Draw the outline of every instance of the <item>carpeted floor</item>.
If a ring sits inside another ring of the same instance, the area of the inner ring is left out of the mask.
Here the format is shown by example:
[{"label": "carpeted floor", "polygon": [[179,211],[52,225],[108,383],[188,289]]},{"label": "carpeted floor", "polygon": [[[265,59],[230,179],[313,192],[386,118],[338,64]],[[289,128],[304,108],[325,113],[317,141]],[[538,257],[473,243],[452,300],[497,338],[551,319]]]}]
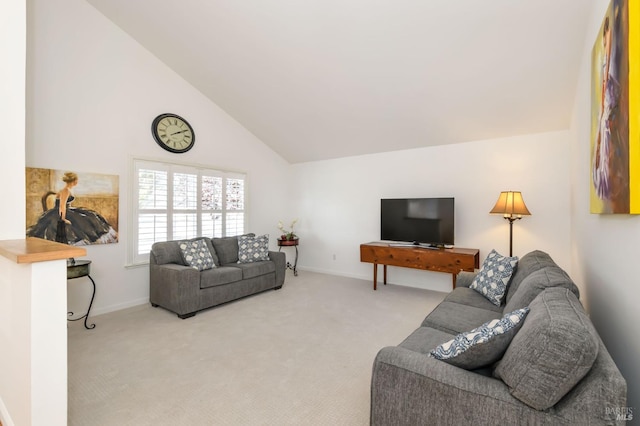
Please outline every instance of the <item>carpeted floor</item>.
[{"label": "carpeted floor", "polygon": [[412,288],[381,284],[375,292],[368,281],[301,271],[298,277],[289,274],[282,289],[263,293],[198,313],[195,317],[184,320],[165,310],[145,305],[90,318],[97,326],[92,330],[85,330],[81,321],[69,324],[69,425],[173,425],[369,425],[369,395],[372,361],[380,348],[401,342],[443,298],[445,294]]}]

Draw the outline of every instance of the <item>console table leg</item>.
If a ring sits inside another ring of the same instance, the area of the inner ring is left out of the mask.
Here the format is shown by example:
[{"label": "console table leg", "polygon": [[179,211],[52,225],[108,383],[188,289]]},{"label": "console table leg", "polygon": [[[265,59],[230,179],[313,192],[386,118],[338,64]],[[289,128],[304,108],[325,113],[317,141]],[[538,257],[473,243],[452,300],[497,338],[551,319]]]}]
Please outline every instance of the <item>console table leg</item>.
[{"label": "console table leg", "polygon": [[453,289],[457,288],[456,287],[457,278],[457,274],[452,273],[452,281]]},{"label": "console table leg", "polygon": [[373,263],[373,287],[374,291],[377,290],[377,264],[375,263]]},{"label": "console table leg", "polygon": [[91,326],[87,326],[87,322],[93,302],[95,297],[96,289],[96,285],[94,281],[90,275],[86,275],[90,280],[92,283],[93,287],[93,291],[89,306],[85,317],[84,324],[85,328],[88,329],[92,329],[96,327],[95,323],[90,325]]},{"label": "console table leg", "polygon": [[[91,308],[95,297],[96,289],[96,285],[94,281],[90,276],[91,275],[86,275],[90,280],[92,282],[93,290],[92,295],[87,312],[82,316],[74,319],[70,318],[67,320],[70,321],[77,321],[83,319],[84,319],[84,327],[87,329],[93,329],[96,327],[95,323],[90,325],[87,325],[87,323]],[[68,316],[72,316],[75,314],[72,312],[68,312]]]},{"label": "console table leg", "polygon": [[295,240],[295,244],[288,244],[286,243],[291,243],[293,241],[285,241],[278,239],[278,252],[280,252],[283,246],[293,246],[295,249],[295,259],[293,264],[291,264],[291,262],[286,261],[286,268],[292,270],[295,276],[299,275],[298,274],[297,270],[298,254],[299,256],[298,247],[298,240]]},{"label": "console table leg", "polygon": [[383,282],[385,286],[387,283],[387,264],[383,265]]}]

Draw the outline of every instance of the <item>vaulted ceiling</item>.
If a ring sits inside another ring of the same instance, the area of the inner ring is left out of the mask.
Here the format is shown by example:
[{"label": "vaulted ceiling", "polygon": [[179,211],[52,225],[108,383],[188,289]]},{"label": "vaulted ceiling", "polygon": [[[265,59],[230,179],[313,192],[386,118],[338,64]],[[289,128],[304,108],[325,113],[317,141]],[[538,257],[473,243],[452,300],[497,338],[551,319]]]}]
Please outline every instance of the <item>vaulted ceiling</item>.
[{"label": "vaulted ceiling", "polygon": [[594,0],[160,0],[86,0],[288,161],[294,163],[564,129],[568,129],[581,56]]}]

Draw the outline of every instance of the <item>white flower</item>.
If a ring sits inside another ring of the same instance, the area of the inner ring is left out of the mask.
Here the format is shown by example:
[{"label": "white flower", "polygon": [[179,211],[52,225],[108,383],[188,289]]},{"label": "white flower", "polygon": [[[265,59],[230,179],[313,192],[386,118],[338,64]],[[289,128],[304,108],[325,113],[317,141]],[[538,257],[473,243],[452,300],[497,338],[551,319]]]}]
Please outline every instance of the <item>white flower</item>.
[{"label": "white flower", "polygon": [[296,235],[294,231],[294,227],[298,220],[297,218],[293,220],[292,219],[291,225],[290,223],[289,229],[285,228],[281,220],[278,223],[278,228],[284,236],[285,235],[288,239],[292,239],[296,237]]}]

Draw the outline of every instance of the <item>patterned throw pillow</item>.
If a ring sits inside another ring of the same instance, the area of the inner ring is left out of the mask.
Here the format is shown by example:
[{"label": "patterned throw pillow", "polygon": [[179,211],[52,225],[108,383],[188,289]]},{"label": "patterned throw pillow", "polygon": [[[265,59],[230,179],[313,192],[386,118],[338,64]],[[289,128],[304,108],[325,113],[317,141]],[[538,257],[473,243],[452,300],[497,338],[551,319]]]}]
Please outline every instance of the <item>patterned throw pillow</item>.
[{"label": "patterned throw pillow", "polygon": [[250,234],[248,235],[242,235],[238,237],[238,263],[248,263],[269,260],[269,235],[255,236]]},{"label": "patterned throw pillow", "polygon": [[506,314],[500,319],[494,319],[468,332],[460,333],[451,340],[440,345],[430,352],[430,356],[456,366],[471,370],[491,365],[502,357],[512,340],[522,325],[524,319],[529,311],[529,306]]},{"label": "patterned throw pillow", "polygon": [[196,240],[191,240],[181,241],[179,245],[183,258],[186,264],[200,271],[213,268],[215,265],[214,260],[204,239],[198,239]]},{"label": "patterned throw pillow", "polygon": [[494,250],[492,250],[484,261],[480,271],[473,281],[470,287],[480,293],[496,306],[500,306],[503,299],[506,293],[507,288],[518,261],[518,257],[509,257],[503,256]]}]

